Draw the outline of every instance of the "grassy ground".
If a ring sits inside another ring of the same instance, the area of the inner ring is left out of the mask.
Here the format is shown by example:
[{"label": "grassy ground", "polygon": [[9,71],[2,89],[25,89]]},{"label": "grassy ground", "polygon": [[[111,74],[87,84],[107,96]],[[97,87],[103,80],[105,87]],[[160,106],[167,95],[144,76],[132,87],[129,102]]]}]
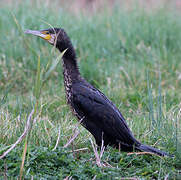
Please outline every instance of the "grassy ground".
[{"label": "grassy ground", "polygon": [[[27,153],[24,168],[24,179],[62,179],[68,176],[74,179],[120,179],[126,177],[130,177],[146,179],[181,179],[181,104],[181,62],[181,14],[172,11],[162,10],[147,13],[140,9],[129,11],[114,9],[114,12],[109,10],[95,15],[74,15],[65,11],[58,6],[40,3],[36,5],[25,2],[12,7],[4,5],[0,12],[0,42],[1,46],[0,51],[0,155],[20,137],[24,130],[29,115],[34,107],[36,107],[36,122],[33,126],[28,141]],[[98,167],[95,160],[95,156],[91,142],[92,137],[82,126],[78,126],[80,133],[71,145],[66,148],[62,148],[74,134],[77,123],[66,104],[61,64],[59,64],[50,77],[46,80],[41,89],[41,93],[37,95],[37,55],[40,55],[40,67],[41,71],[59,55],[59,51],[54,51],[50,45],[35,37],[24,35],[20,29],[42,29],[50,27],[45,22],[49,23],[55,27],[63,27],[70,36],[76,50],[81,73],[87,80],[107,95],[121,111],[137,139],[146,144],[151,145],[175,155],[175,158],[163,158],[147,155],[131,155],[109,147],[104,152],[101,160],[102,166]],[[20,175],[20,169],[24,147],[24,140],[0,162],[0,179],[14,179]],[[82,148],[87,148],[82,151],[71,152]],[[54,148],[57,142],[58,146]]]}]

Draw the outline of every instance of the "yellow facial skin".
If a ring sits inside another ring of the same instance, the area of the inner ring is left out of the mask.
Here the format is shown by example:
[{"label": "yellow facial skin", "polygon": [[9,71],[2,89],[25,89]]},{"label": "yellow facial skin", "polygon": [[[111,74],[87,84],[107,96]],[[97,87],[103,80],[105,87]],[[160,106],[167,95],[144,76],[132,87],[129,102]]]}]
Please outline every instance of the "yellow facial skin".
[{"label": "yellow facial skin", "polygon": [[51,36],[48,31],[42,31],[41,33],[45,35],[41,37],[43,38],[43,39],[48,41],[49,40],[51,39]]}]

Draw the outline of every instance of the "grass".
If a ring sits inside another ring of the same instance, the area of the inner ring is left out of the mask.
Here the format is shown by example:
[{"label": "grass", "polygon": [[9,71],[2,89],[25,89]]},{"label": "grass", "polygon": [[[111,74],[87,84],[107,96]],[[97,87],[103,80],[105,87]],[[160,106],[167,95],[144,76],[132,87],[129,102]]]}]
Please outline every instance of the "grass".
[{"label": "grass", "polygon": [[[146,179],[181,179],[181,113],[180,108],[181,96],[180,92],[181,86],[181,65],[180,61],[181,53],[181,15],[177,12],[169,11],[162,9],[149,13],[140,9],[130,11],[114,9],[114,12],[106,11],[88,17],[82,14],[76,16],[55,5],[40,4],[34,5],[25,1],[14,8],[10,5],[1,7],[0,16],[0,40],[1,44],[0,53],[0,155],[20,137],[24,130],[28,116],[38,101],[35,117],[38,118],[33,126],[27,141],[28,145],[24,167],[23,175],[25,179],[62,179],[69,176],[75,179],[118,179],[132,177]],[[175,155],[175,158],[163,158],[146,155],[137,156],[128,154],[109,147],[104,151],[101,161],[104,166],[99,168],[96,164],[94,151],[90,140],[91,136],[83,127],[78,126],[80,133],[71,145],[66,148],[62,148],[74,134],[77,123],[66,103],[64,90],[61,64],[57,65],[41,88],[42,74],[48,63],[52,64],[59,55],[59,51],[54,51],[50,45],[35,37],[25,35],[19,30],[17,23],[24,29],[44,29],[49,27],[44,21],[55,27],[63,27],[70,36],[76,50],[81,73],[89,82],[98,88],[112,100],[121,111],[137,139],[146,144],[151,145]],[[0,162],[0,179],[11,179],[19,177],[23,151],[24,149],[24,140]],[[88,148],[82,151],[72,152],[72,148],[77,149]],[[38,55],[40,58],[40,67],[37,68]],[[58,145],[54,150],[58,137],[59,137]]]}]

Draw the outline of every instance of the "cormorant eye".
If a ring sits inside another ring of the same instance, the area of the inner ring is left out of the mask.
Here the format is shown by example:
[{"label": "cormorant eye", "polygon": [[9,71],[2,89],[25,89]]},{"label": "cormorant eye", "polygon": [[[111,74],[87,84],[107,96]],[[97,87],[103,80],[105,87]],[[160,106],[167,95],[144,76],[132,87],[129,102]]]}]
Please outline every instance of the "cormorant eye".
[{"label": "cormorant eye", "polygon": [[47,32],[44,33],[48,35],[49,34],[50,34],[48,30]]}]

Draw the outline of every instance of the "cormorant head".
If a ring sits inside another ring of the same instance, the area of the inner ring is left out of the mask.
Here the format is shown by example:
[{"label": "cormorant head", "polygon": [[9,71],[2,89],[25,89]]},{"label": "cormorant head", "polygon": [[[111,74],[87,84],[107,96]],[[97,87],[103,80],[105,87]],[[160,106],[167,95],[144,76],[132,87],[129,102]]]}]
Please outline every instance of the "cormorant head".
[{"label": "cormorant head", "polygon": [[74,49],[70,40],[68,36],[64,30],[65,29],[59,28],[49,28],[51,29],[39,30],[41,31],[33,30],[26,30],[25,33],[30,34],[32,34],[41,38],[47,41],[52,45],[53,45],[61,51],[59,52],[64,52],[62,51],[66,50],[64,57],[70,58],[74,58],[76,57]]},{"label": "cormorant head", "polygon": [[30,34],[32,34],[41,38],[47,41],[51,44],[57,46],[59,42],[60,43],[66,43],[67,39],[68,41],[69,39],[64,30],[60,28],[49,28],[51,29],[39,30],[41,31],[33,30],[26,30],[25,33]]}]

